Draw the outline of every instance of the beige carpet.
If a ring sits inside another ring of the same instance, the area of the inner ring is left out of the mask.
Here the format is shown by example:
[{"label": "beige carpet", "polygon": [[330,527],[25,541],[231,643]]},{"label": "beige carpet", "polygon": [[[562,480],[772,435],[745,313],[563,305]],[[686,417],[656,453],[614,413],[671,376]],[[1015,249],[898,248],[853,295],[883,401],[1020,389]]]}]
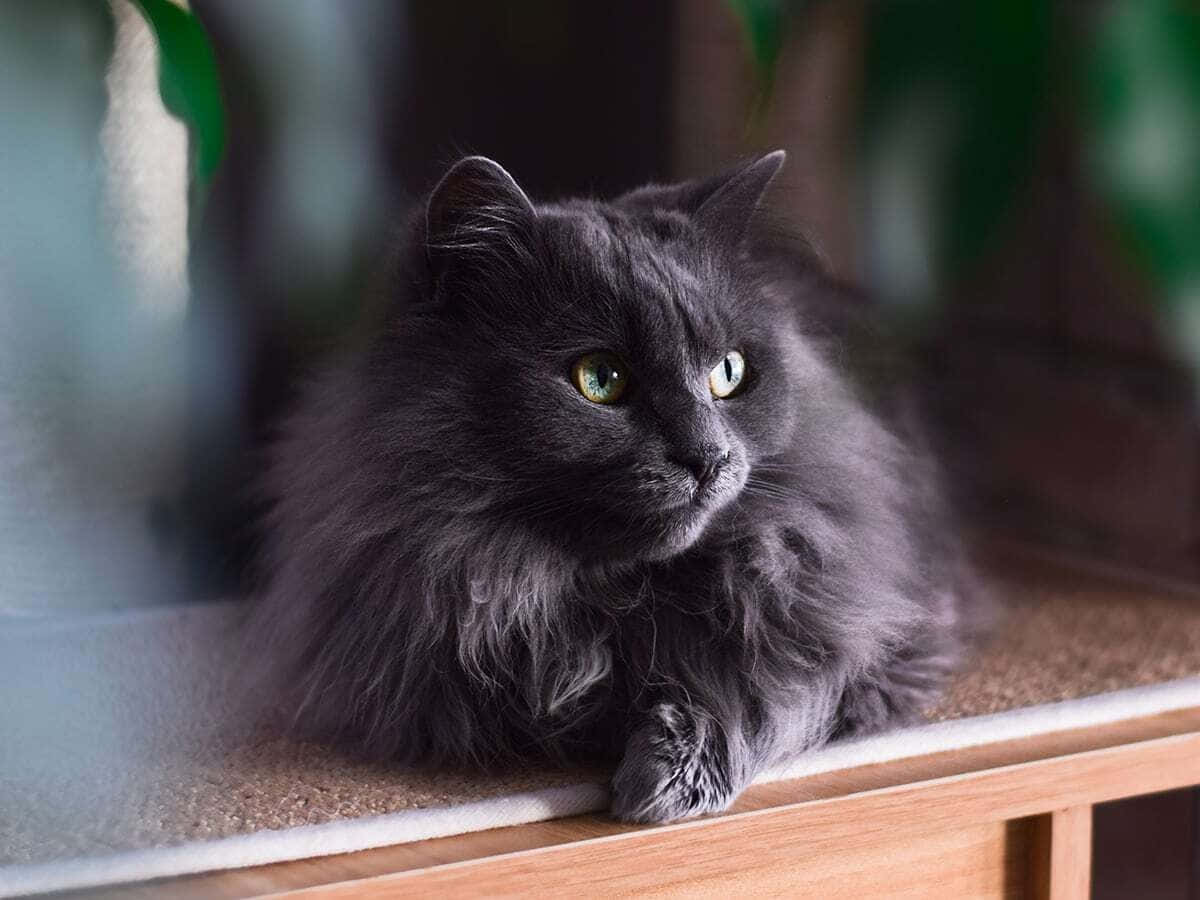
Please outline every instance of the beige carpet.
[{"label": "beige carpet", "polygon": [[1180,586],[1152,586],[1138,580],[1097,575],[1057,564],[1007,556],[1003,560],[1007,575],[993,575],[1003,610],[990,638],[950,686],[941,702],[928,716],[935,721],[982,715],[1167,681],[1200,674],[1200,589]]},{"label": "beige carpet", "polygon": [[[231,606],[143,612],[84,625],[0,624],[0,866],[90,857],[411,810],[450,806],[601,777],[598,773],[526,771],[491,778],[458,773],[416,774],[354,761],[323,747],[288,740],[246,725],[245,710],[251,703],[225,659]],[[1025,565],[999,582],[1006,612],[999,628],[930,714],[932,720],[957,719],[1200,675],[1200,598],[1120,583],[1040,565]]]}]

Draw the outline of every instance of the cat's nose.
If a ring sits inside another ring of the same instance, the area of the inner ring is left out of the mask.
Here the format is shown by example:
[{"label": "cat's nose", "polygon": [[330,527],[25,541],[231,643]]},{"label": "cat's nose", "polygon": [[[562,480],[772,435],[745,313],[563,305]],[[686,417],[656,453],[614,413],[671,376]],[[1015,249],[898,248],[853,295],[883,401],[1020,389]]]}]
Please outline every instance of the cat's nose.
[{"label": "cat's nose", "polygon": [[714,479],[729,459],[730,451],[728,447],[721,447],[709,445],[682,452],[676,452],[669,457],[672,461],[691,472],[701,487],[705,485]]}]

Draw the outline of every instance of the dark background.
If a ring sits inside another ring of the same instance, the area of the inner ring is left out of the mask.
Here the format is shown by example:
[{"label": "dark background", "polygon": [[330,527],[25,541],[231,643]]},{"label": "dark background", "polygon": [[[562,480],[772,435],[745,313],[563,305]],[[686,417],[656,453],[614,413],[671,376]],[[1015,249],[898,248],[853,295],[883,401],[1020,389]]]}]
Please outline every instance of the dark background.
[{"label": "dark background", "polygon": [[[860,134],[856,129],[874,27],[867,5],[825,4],[788,27],[767,112],[756,111],[757,89],[745,39],[729,9],[719,2],[492,2],[383,4],[366,0],[340,5],[371,85],[370,140],[380,163],[373,207],[360,223],[351,260],[336,274],[306,272],[302,253],[282,268],[273,263],[278,212],[267,193],[275,126],[257,55],[239,37],[247,10],[238,0],[197,0],[193,6],[212,34],[228,92],[231,144],[196,242],[197,304],[216,304],[242,335],[242,391],[225,428],[193,439],[193,504],[209,536],[204,568],[235,576],[246,561],[248,507],[227,500],[245,478],[249,450],[261,443],[299,376],[327,351],[350,323],[389,231],[457,156],[478,152],[500,160],[535,198],[613,194],[645,182],[702,174],[752,152],[784,146],[790,154],[787,176],[776,190],[775,209],[808,232],[836,273],[888,294],[890,283],[872,284],[870,225],[863,213]],[[1194,370],[1171,345],[1151,281],[1125,250],[1109,213],[1088,183],[1078,96],[1065,90],[1041,99],[1042,119],[1028,130],[1028,184],[1012,191],[979,252],[941,285],[942,297],[916,317],[887,309],[921,363],[948,457],[974,528],[1192,580],[1196,576],[1200,526]],[[1096,809],[1096,896],[1193,896],[1195,800],[1191,791]],[[1053,52],[1038,64],[1063,68],[1070,45],[1086,40],[1105,4],[1052,3]],[[213,270],[227,273],[212,291],[203,286]]]},{"label": "dark background", "polygon": [[[776,211],[810,236],[836,273],[887,298],[895,284],[873,266],[870,183],[862,174],[868,150],[858,111],[882,103],[871,72],[921,37],[904,29],[929,27],[860,3],[817,3],[786,26],[769,105],[761,106],[746,36],[725,2],[563,4],[542,0],[512,3],[396,4],[359,0],[337,6],[368,85],[367,129],[378,164],[370,208],[359,211],[348,261],[334,273],[307,269],[305,248],[283,242],[289,212],[271,199],[272,147],[280,141],[260,46],[246,43],[248,6],[229,0],[200,0],[194,7],[213,37],[227,92],[232,141],[195,243],[196,307],[215,306],[239,336],[242,385],[227,426],[194,439],[196,503],[204,506],[242,480],[244,451],[262,438],[297,380],[352,322],[377,257],[393,228],[454,158],[480,152],[500,160],[534,197],[615,193],[644,182],[703,174],[756,151],[784,146],[790,161],[772,195]],[[1136,566],[1191,577],[1196,573],[1200,517],[1194,370],[1163,337],[1171,331],[1150,279],[1122,244],[1112,216],[1089,182],[1080,97],[1063,71],[1094,29],[1106,3],[1016,4],[1046,10],[1047,43],[1024,58],[988,60],[998,49],[968,32],[953,44],[989,93],[1015,89],[1004,80],[1028,68],[1052,74],[1014,94],[1007,117],[971,137],[978,150],[1019,131],[1024,181],[1002,181],[1000,212],[985,221],[979,250],[939,281],[939,296],[919,309],[886,308],[923,363],[952,469],[974,520],[985,530],[1012,533]],[[222,536],[238,532],[246,510],[219,503],[205,513]],[[998,177],[968,153],[954,190],[970,197],[972,184]],[[938,59],[935,43],[912,71],[942,71],[964,62]],[[913,4],[950,29],[960,27],[935,3]]]}]

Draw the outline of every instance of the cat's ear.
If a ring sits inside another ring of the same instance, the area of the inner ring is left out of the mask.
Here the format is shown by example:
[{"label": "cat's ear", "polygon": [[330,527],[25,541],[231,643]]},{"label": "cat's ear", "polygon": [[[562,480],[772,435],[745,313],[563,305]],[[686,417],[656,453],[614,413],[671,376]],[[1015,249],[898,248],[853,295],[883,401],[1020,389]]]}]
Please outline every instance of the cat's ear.
[{"label": "cat's ear", "polygon": [[537,215],[532,203],[513,177],[495,161],[482,156],[470,156],[459,161],[445,175],[431,193],[425,212],[425,237],[428,258],[436,270],[455,252],[471,252],[512,243]]},{"label": "cat's ear", "polygon": [[696,221],[705,227],[740,237],[744,234],[767,189],[785,161],[786,153],[782,150],[776,150],[741,166],[726,174],[700,183],[691,198],[694,205]]}]

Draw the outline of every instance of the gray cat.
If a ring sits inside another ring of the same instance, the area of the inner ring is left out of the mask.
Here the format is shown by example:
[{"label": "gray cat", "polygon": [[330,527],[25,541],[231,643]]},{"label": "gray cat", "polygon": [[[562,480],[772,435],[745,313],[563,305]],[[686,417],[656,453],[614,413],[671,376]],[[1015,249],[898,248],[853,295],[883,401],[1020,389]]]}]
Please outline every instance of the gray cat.
[{"label": "gray cat", "polygon": [[438,184],[401,244],[370,333],[313,382],[282,429],[265,480],[264,595],[253,616],[254,647],[278,675],[278,687],[303,729],[403,764],[497,766],[520,760],[612,759],[612,813],[626,821],[657,822],[725,809],[762,768],[841,736],[870,732],[912,717],[929,704],[959,656],[973,583],[904,393],[879,370],[853,299],[832,284],[810,255],[766,229],[755,209],[785,156],[776,151],[717,178],[667,187],[647,186],[610,202],[533,203],[500,165],[480,157],[464,158]]}]

